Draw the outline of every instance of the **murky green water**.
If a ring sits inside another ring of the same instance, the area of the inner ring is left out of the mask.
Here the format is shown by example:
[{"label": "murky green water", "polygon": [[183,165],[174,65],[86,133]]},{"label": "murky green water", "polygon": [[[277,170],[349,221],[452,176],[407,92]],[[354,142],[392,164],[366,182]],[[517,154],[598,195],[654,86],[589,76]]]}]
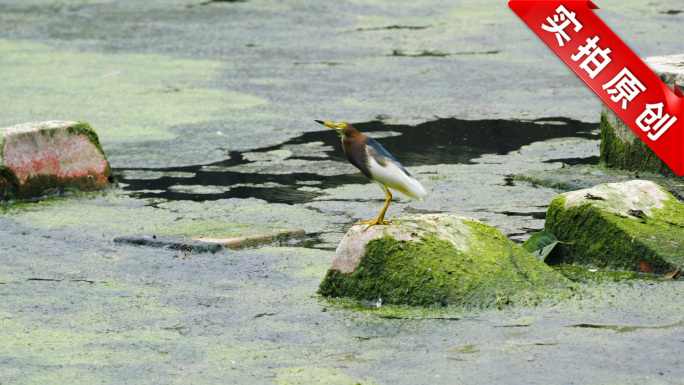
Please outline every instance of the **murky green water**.
[{"label": "murky green water", "polygon": [[573,269],[569,276],[578,278],[577,297],[560,303],[549,303],[536,307],[478,311],[404,308],[324,299],[314,293],[331,260],[331,252],[294,248],[274,248],[214,254],[191,254],[113,244],[95,232],[75,238],[68,226],[34,226],[32,217],[16,213],[1,217],[2,233],[0,279],[2,344],[0,379],[3,383],[235,383],[445,383],[621,383],[680,383],[684,378],[681,350],[682,304],[674,298],[684,294],[683,282]]},{"label": "murky green water", "polygon": [[[0,296],[4,298],[0,313],[0,381],[11,383],[274,383],[318,383],[341,384],[370,383],[510,383],[514,384],[557,383],[676,383],[684,381],[684,367],[681,358],[684,305],[675,299],[684,294],[682,281],[569,267],[558,268],[577,285],[572,299],[530,307],[472,310],[407,308],[319,297],[315,292],[332,259],[332,251],[290,247],[197,254],[111,243],[113,238],[124,233],[184,234],[189,231],[219,231],[221,221],[275,226],[302,225],[311,233],[330,234],[343,230],[349,220],[349,211],[314,211],[310,207],[331,207],[339,198],[360,192],[373,196],[367,185],[340,185],[312,192],[323,195],[307,203],[279,204],[248,199],[182,201],[140,197],[125,191],[57,198],[38,204],[23,204],[4,208],[0,221]],[[554,196],[555,191],[513,182],[508,173],[520,167],[558,167],[558,163],[538,163],[559,155],[592,153],[581,149],[596,143],[579,138],[536,142],[512,151],[505,146],[457,165],[412,165],[413,172],[432,191],[430,206],[410,206],[404,202],[395,203],[402,210],[428,210],[435,205],[487,215],[494,224],[500,216],[518,228],[527,221],[542,221],[543,211],[531,211],[534,202],[523,196]],[[170,184],[224,171],[203,171],[199,169],[148,170],[140,175]],[[299,151],[290,146],[320,141],[327,132],[257,152]],[[376,132],[402,132],[402,136],[379,138],[387,148],[394,145],[387,139],[409,137],[412,131],[378,127]],[[463,197],[464,187],[482,183],[487,192],[474,187],[474,203]],[[484,196],[503,201],[503,205],[481,208]],[[351,207],[377,209],[372,201],[349,203]],[[551,136],[592,135],[576,129]],[[316,150],[336,145],[332,140],[316,146]],[[310,180],[319,181],[326,176],[307,174]],[[546,130],[567,129],[566,125],[553,125]],[[334,151],[322,151],[332,156],[341,159]],[[471,151],[492,151],[470,146]],[[261,155],[249,155],[256,163]],[[528,123],[526,128],[545,127]],[[250,182],[267,183],[262,178]]]},{"label": "murky green water", "polygon": [[[178,235],[249,232],[266,227],[300,226],[332,248],[352,221],[376,216],[384,196],[344,161],[336,135],[321,131],[312,119],[370,121],[381,113],[385,122],[420,125],[359,124],[360,130],[372,133],[430,190],[430,199],[420,203],[397,198],[388,211],[389,217],[425,212],[448,212],[477,218],[519,241],[542,228],[545,207],[558,191],[515,181],[513,176],[531,170],[556,170],[564,163],[591,162],[598,150],[588,122],[598,122],[598,102],[591,92],[545,48],[501,1],[319,2],[164,0],[7,0],[0,2],[0,66],[5,77],[0,92],[2,126],[53,119],[87,120],[98,132],[110,160],[128,186],[123,191],[81,195],[0,209],[0,384],[174,383],[483,384],[659,384],[684,383],[681,333],[683,284],[677,280],[565,269],[578,285],[575,299],[528,308],[473,311],[401,308],[320,298],[314,293],[332,259],[332,251],[301,248],[267,248],[211,254],[189,254],[112,243],[115,237],[134,233]],[[641,56],[673,53],[681,49],[681,20],[671,2],[607,1],[598,13]],[[519,121],[561,115],[560,123]],[[432,121],[437,116],[460,117]]]}]

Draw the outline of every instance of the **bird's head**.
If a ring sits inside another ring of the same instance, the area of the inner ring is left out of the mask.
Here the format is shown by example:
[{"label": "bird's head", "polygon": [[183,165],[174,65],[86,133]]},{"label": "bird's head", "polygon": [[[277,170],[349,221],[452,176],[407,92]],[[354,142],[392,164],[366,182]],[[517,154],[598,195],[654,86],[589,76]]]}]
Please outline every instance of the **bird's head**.
[{"label": "bird's head", "polygon": [[336,131],[340,136],[345,137],[351,137],[360,134],[351,124],[347,123],[332,123],[318,120],[314,120],[318,123],[326,126]]}]

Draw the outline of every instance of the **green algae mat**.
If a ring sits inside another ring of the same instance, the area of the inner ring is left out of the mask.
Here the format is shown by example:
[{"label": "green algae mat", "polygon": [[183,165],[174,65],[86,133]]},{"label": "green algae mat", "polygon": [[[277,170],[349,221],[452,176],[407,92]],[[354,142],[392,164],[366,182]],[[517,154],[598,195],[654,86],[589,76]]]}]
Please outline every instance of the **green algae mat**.
[{"label": "green algae mat", "polygon": [[[253,200],[200,203],[180,202],[163,204],[108,193],[48,200],[40,204],[25,204],[0,211],[0,384],[172,383],[215,384],[235,383],[278,384],[557,383],[678,383],[684,376],[680,339],[684,310],[682,281],[645,278],[633,273],[590,272],[585,268],[566,266],[555,270],[576,284],[578,293],[565,300],[485,310],[430,309],[382,304],[379,308],[360,301],[330,300],[315,294],[333,259],[332,251],[297,248],[274,248],[194,254],[114,243],[112,238],[131,229],[150,231],[208,216],[238,218],[233,210],[241,205],[255,223],[273,221],[272,213],[312,232],[325,230],[328,222],[314,212],[300,218],[295,207],[265,206]],[[189,231],[185,226],[175,232]]]}]

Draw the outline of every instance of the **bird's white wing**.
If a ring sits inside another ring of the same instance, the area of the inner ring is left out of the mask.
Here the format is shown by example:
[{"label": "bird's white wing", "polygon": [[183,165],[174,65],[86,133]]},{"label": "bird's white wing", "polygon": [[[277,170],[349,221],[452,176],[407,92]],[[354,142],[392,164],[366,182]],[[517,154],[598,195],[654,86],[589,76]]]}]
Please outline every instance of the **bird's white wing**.
[{"label": "bird's white wing", "polygon": [[389,159],[375,150],[372,146],[367,146],[368,158],[368,168],[372,178],[390,188],[398,191],[406,195],[415,199],[422,200],[428,195],[423,186],[412,176],[404,170],[402,166],[393,158]]}]

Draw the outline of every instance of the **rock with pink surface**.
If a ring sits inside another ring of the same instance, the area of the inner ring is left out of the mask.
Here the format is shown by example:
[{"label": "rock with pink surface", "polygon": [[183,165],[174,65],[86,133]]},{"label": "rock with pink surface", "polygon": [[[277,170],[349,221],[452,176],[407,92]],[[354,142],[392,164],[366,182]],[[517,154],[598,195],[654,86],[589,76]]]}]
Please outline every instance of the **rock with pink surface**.
[{"label": "rock with pink surface", "polygon": [[26,123],[0,129],[0,201],[19,200],[28,200],[45,196],[57,195],[71,189],[86,191],[103,190],[115,183],[109,164],[101,147],[96,133],[87,123],[71,121],[47,121]]}]

